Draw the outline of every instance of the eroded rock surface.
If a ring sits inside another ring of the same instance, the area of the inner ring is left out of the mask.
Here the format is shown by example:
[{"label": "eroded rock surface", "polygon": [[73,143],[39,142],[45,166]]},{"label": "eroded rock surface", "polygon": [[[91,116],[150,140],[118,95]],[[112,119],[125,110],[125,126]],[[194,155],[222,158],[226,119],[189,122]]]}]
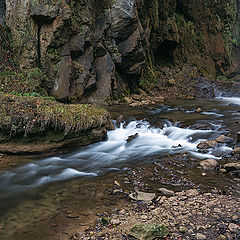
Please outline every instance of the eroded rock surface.
[{"label": "eroded rock surface", "polygon": [[[208,80],[223,77],[237,80],[240,63],[239,32],[239,0],[215,1],[209,0],[204,2],[200,1],[174,0],[117,0],[113,1],[105,0],[100,3],[95,0],[69,1],[65,0],[59,1],[8,0],[6,4],[6,22],[11,30],[16,56],[21,69],[41,68],[47,77],[40,85],[50,93],[60,99],[77,99],[82,101],[102,103],[109,99],[116,99],[122,94],[130,91],[134,92],[140,87],[148,91],[154,89],[164,95],[183,97],[189,96],[206,97],[214,97],[213,86],[224,89],[225,83],[216,84]],[[5,13],[3,1],[0,1],[0,20],[1,22]]]}]

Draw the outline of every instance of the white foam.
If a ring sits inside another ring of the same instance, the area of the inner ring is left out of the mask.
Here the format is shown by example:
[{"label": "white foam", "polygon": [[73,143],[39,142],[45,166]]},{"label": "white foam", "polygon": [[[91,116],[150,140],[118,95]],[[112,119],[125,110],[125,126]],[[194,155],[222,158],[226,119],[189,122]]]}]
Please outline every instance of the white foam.
[{"label": "white foam", "polygon": [[240,97],[218,97],[216,98],[227,103],[228,104],[230,104],[231,103],[240,105]]}]

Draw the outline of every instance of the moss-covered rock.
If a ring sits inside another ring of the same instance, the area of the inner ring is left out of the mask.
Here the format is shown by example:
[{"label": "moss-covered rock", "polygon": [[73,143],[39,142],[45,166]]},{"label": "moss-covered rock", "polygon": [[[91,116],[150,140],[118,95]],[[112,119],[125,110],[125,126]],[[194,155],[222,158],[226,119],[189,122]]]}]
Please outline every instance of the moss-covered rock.
[{"label": "moss-covered rock", "polygon": [[158,239],[162,239],[168,236],[169,234],[169,232],[166,226],[158,224],[136,224],[130,229],[129,234],[135,238],[141,240],[149,240]]},{"label": "moss-covered rock", "polygon": [[23,96],[6,95],[0,94],[0,103],[1,107],[0,112],[0,152],[16,153],[23,152],[39,152],[49,150],[53,148],[57,148],[67,144],[76,143],[80,145],[86,145],[101,140],[106,137],[106,130],[112,127],[111,121],[108,113],[103,109],[95,106],[75,104],[67,105],[42,98]]}]

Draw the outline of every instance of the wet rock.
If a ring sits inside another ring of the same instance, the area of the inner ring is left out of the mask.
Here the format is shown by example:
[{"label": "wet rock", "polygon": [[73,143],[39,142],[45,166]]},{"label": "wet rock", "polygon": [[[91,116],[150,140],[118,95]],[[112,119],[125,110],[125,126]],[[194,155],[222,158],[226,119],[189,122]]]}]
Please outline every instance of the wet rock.
[{"label": "wet rock", "polygon": [[214,140],[217,141],[219,143],[230,143],[234,140],[230,137],[228,137],[226,136],[222,135],[218,137]]},{"label": "wet rock", "polygon": [[229,172],[233,171],[240,170],[240,162],[235,162],[231,163],[228,163],[223,166],[226,171]]},{"label": "wet rock", "polygon": [[218,165],[217,161],[214,159],[206,159],[208,160],[204,160],[200,162],[201,167],[205,170],[214,170]]},{"label": "wet rock", "polygon": [[159,188],[158,191],[162,194],[166,196],[169,196],[170,197],[175,195],[174,191],[166,189],[167,188]]},{"label": "wet rock", "polygon": [[154,193],[148,193],[137,191],[135,192],[130,194],[129,197],[134,200],[139,201],[149,202],[153,200],[155,198],[156,194]]},{"label": "wet rock", "polygon": [[231,232],[236,233],[239,231],[240,231],[240,228],[237,224],[231,223],[228,225],[228,228]]},{"label": "wet rock", "polygon": [[137,133],[128,137],[127,142],[128,143],[132,141],[138,137],[140,135]]},{"label": "wet rock", "polygon": [[198,240],[202,240],[206,239],[206,236],[200,233],[197,233],[196,235],[196,239]]},{"label": "wet rock", "polygon": [[210,141],[204,141],[199,143],[197,146],[198,149],[206,149],[213,148],[217,145],[217,141],[213,140],[208,140]]},{"label": "wet rock", "polygon": [[230,153],[234,155],[235,154],[240,154],[240,147],[238,147],[234,148],[234,150]]}]

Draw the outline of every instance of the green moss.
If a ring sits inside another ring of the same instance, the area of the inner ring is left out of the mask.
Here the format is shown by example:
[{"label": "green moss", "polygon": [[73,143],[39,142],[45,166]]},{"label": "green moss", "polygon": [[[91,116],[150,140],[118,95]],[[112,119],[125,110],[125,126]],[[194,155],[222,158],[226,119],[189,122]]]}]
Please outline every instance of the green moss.
[{"label": "green moss", "polygon": [[158,81],[158,78],[156,70],[154,67],[149,66],[147,67],[146,68],[143,74],[143,75],[140,80],[139,85],[142,89],[146,91],[150,91],[153,87],[157,85]]},{"label": "green moss", "polygon": [[87,130],[91,128],[101,127],[109,119],[109,115],[105,110],[98,107],[84,104],[68,105],[62,104],[55,101],[45,99],[40,97],[22,96],[6,95],[0,94],[0,103],[1,107],[0,112],[0,120],[1,118],[0,127],[1,133],[5,133],[7,140],[11,136],[25,136],[33,134],[40,134],[48,130],[58,131],[62,133],[62,137],[72,134]]},{"label": "green moss", "polygon": [[148,240],[159,239],[167,237],[169,235],[169,231],[167,230],[166,226],[158,224],[135,224],[130,230],[130,235],[138,239]]},{"label": "green moss", "polygon": [[45,77],[45,76],[39,68],[35,68],[31,69],[22,71],[17,71],[7,70],[0,73],[0,92],[9,93],[11,93],[17,95],[31,94],[33,93],[42,92],[41,87],[40,87],[42,82]]}]

